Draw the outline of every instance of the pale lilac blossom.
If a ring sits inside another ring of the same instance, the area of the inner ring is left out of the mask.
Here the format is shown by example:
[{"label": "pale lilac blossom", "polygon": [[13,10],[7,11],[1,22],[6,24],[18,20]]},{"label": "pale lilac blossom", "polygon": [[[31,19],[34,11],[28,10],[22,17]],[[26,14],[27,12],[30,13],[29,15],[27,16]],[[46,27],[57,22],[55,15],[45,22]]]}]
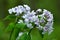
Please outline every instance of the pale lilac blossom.
[{"label": "pale lilac blossom", "polygon": [[53,14],[50,13],[52,12],[50,12],[45,9],[43,11],[43,15],[46,16],[47,21],[52,21],[53,19]]},{"label": "pale lilac blossom", "polygon": [[[22,20],[19,19],[18,23],[24,23],[28,26],[27,27],[31,29],[31,28],[35,28],[34,27],[33,25],[36,25],[36,28],[40,29],[38,30],[43,30],[42,34],[46,34],[44,33],[48,32],[48,34],[52,34],[50,33],[52,32],[54,28],[53,27],[53,14],[51,14],[51,12],[45,9],[41,10],[43,9],[37,9],[36,11],[32,10],[31,12],[31,8],[27,5],[22,5],[24,6],[20,5],[18,6],[17,6],[13,8],[8,10],[9,12],[9,14],[15,13],[15,16],[18,16],[22,14],[23,13],[22,17],[21,15],[22,19]],[[45,23],[45,22],[47,23],[43,26],[42,27],[41,23]],[[43,13],[41,14],[37,14],[38,12]],[[24,20],[23,21],[23,19],[24,19]],[[33,24],[33,23],[34,23],[35,24]]]},{"label": "pale lilac blossom", "polygon": [[30,7],[28,5],[24,5],[25,9],[28,11],[30,11]]},{"label": "pale lilac blossom", "polygon": [[32,28],[33,28],[32,24],[30,23],[31,24],[27,24],[27,27],[31,29]]}]

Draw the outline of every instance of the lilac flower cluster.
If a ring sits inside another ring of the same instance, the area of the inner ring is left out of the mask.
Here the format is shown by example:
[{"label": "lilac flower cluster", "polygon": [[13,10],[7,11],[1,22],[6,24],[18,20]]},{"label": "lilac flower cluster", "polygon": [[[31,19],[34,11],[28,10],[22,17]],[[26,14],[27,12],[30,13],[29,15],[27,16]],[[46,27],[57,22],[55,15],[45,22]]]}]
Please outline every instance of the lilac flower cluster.
[{"label": "lilac flower cluster", "polygon": [[[45,34],[47,32],[50,34],[53,30],[53,26],[52,28],[53,24],[53,14],[50,13],[52,12],[47,11],[49,10],[43,9],[43,12],[42,9],[37,9],[36,11],[32,10],[31,12],[31,8],[27,5],[22,5],[24,6],[20,5],[18,6],[8,10],[9,12],[9,14],[15,13],[15,16],[19,16],[20,14],[24,13],[23,16],[20,16],[25,20],[21,20],[19,19],[18,23],[22,23],[21,22],[26,24],[29,29],[30,27],[30,29],[35,27],[36,25],[36,28],[40,29],[38,30],[43,30],[42,34]],[[44,24],[44,26],[40,25],[43,24]],[[41,13],[43,14],[40,14]]]},{"label": "lilac flower cluster", "polygon": [[21,6],[23,5],[18,5],[20,6],[17,6],[13,8],[8,10],[9,12],[9,14],[16,13],[15,15],[17,16],[21,14],[22,14],[22,12],[26,13],[30,11],[30,7],[27,5]]}]

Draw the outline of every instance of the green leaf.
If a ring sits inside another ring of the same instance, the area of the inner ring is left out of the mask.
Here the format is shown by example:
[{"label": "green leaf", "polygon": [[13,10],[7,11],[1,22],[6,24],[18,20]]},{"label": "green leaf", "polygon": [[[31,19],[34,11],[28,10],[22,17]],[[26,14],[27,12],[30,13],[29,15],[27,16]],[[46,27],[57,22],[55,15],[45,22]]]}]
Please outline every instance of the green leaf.
[{"label": "green leaf", "polygon": [[13,30],[13,32],[11,38],[11,40],[16,40],[16,39],[18,35],[20,30],[16,28]]},{"label": "green leaf", "polygon": [[25,29],[26,27],[25,28],[25,23],[18,23],[17,25],[16,23],[16,28],[20,29],[21,30]]},{"label": "green leaf", "polygon": [[6,31],[13,31],[11,30],[15,27],[15,23],[10,23],[7,28]]},{"label": "green leaf", "polygon": [[33,40],[43,40],[43,39],[40,33],[39,34],[39,30],[36,28],[32,29],[32,30],[30,34],[32,38],[30,39]]},{"label": "green leaf", "polygon": [[42,30],[39,30],[39,32],[42,38],[45,36],[42,34]]},{"label": "green leaf", "polygon": [[47,31],[44,35],[44,36],[43,40],[48,40],[48,33]]},{"label": "green leaf", "polygon": [[8,16],[3,19],[5,20],[15,20],[16,16],[14,15],[8,15]]}]

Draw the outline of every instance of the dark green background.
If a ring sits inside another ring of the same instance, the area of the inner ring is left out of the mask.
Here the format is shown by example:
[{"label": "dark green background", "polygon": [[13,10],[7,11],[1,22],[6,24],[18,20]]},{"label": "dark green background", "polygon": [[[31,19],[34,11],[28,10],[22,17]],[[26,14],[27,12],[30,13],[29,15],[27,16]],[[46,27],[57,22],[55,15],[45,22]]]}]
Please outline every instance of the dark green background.
[{"label": "dark green background", "polygon": [[[46,37],[50,39],[47,39],[47,40],[51,40],[52,39],[52,40],[60,40],[60,0],[0,0],[0,25],[2,25],[0,26],[0,40],[8,40],[9,39],[9,34],[3,31],[5,30],[5,27],[4,26],[2,26],[3,23],[1,23],[1,20],[4,19],[8,15],[8,9],[19,5],[24,5],[25,4],[29,5],[32,8],[32,10],[36,10],[36,9],[41,8],[41,9],[46,9],[52,12],[52,14],[54,15],[54,32],[49,36]],[[37,38],[34,36],[32,40],[40,40],[40,39],[38,39],[38,38],[37,39],[34,39],[34,38]],[[35,32],[35,31],[32,31]],[[7,24],[6,25],[7,25]],[[2,26],[2,27],[1,26]],[[33,33],[32,33],[33,34]],[[37,36],[37,35],[36,36]],[[46,40],[46,39],[45,39]]]}]

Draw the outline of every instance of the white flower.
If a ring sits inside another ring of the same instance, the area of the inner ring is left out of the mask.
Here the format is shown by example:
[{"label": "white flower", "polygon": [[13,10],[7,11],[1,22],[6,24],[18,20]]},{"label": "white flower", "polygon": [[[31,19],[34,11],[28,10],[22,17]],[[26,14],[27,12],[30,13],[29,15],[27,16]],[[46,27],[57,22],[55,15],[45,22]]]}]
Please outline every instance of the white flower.
[{"label": "white flower", "polygon": [[36,11],[35,13],[33,9],[31,13],[33,15],[37,14],[36,13]]},{"label": "white flower", "polygon": [[40,19],[40,23],[45,23],[45,20],[44,19]]},{"label": "white flower", "polygon": [[15,11],[18,15],[19,11],[18,7],[15,7]]},{"label": "white flower", "polygon": [[23,23],[23,20],[19,20],[18,23]]},{"label": "white flower", "polygon": [[39,20],[40,19],[36,19],[35,22],[36,25],[40,25]]},{"label": "white flower", "polygon": [[42,12],[42,9],[37,9],[36,12],[39,13],[37,12]]},{"label": "white flower", "polygon": [[24,5],[25,9],[28,11],[30,11],[30,7],[28,5]]},{"label": "white flower", "polygon": [[20,36],[24,33],[22,32],[20,32],[19,35]]},{"label": "white flower", "polygon": [[13,8],[12,7],[13,13],[17,13],[14,15],[18,16],[20,13],[19,8],[17,7]]},{"label": "white flower", "polygon": [[39,28],[37,29],[41,30],[44,28],[40,25],[37,25],[39,26],[35,28]]},{"label": "white flower", "polygon": [[12,9],[7,10],[9,11],[9,14],[12,14],[13,10],[12,12]]},{"label": "white flower", "polygon": [[19,5],[18,7],[19,11],[20,14],[25,11],[25,8],[23,6]]},{"label": "white flower", "polygon": [[22,35],[23,35],[23,31],[22,33],[21,31],[16,39],[17,40],[19,40]]},{"label": "white flower", "polygon": [[48,27],[43,27],[43,31],[42,34],[44,34],[48,31]]},{"label": "white flower", "polygon": [[48,21],[53,21],[53,16],[54,15],[50,14],[50,19],[49,17]]},{"label": "white flower", "polygon": [[13,13],[16,13],[17,8],[12,8]]},{"label": "white flower", "polygon": [[51,26],[53,26],[53,22],[46,22],[48,23],[44,26],[43,30],[43,34],[44,33],[48,32],[48,34],[52,34],[50,33],[52,32],[54,28]]},{"label": "white flower", "polygon": [[33,11],[31,12],[30,12],[26,14],[25,13],[22,17],[25,19],[27,19],[31,22],[33,22],[34,21],[36,17],[35,16],[36,13]]},{"label": "white flower", "polygon": [[47,21],[52,21],[53,19],[53,15],[50,13],[52,12],[50,12],[45,9],[44,8],[43,15],[46,16]]},{"label": "white flower", "polygon": [[26,19],[24,20],[26,24],[30,22],[28,21],[30,20]]},{"label": "white flower", "polygon": [[24,19],[28,17],[27,14],[25,14],[21,17],[23,18],[24,18]]},{"label": "white flower", "polygon": [[48,33],[49,36],[53,31],[54,30],[49,30]]},{"label": "white flower", "polygon": [[52,33],[54,28],[53,27],[53,22],[48,22],[47,26],[48,25],[49,25],[48,34],[51,34]]},{"label": "white flower", "polygon": [[19,13],[22,14],[23,10],[19,9]]},{"label": "white flower", "polygon": [[32,28],[33,28],[32,24],[30,23],[31,24],[27,24],[27,27],[31,29]]}]

